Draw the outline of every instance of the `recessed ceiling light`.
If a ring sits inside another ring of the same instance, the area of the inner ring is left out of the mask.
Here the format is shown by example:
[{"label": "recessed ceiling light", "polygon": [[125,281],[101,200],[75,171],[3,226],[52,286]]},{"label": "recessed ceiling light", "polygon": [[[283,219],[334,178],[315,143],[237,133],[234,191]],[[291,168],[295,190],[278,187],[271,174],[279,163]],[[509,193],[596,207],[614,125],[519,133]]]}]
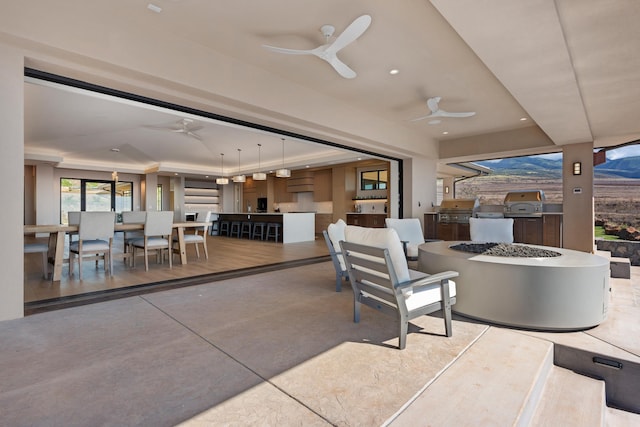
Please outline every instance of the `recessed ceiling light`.
[{"label": "recessed ceiling light", "polygon": [[393,69],[389,71],[389,74],[393,75],[397,75],[399,72],[399,70],[397,69]]},{"label": "recessed ceiling light", "polygon": [[118,148],[111,148],[110,151],[111,151],[115,153],[121,152],[120,151],[120,149]]},{"label": "recessed ceiling light", "polygon": [[175,177],[176,176],[180,175],[178,173],[174,173]]},{"label": "recessed ceiling light", "polygon": [[309,168],[311,166],[307,165],[306,164],[305,168]]},{"label": "recessed ceiling light", "polygon": [[446,135],[450,134],[449,133],[448,131],[445,131],[441,134]]},{"label": "recessed ceiling light", "polygon": [[528,119],[526,117],[522,117],[521,119],[520,117],[520,121],[525,121]]},{"label": "recessed ceiling light", "polygon": [[149,3],[147,7],[148,9],[157,13],[160,13],[162,10],[162,8],[154,4],[150,3]]}]

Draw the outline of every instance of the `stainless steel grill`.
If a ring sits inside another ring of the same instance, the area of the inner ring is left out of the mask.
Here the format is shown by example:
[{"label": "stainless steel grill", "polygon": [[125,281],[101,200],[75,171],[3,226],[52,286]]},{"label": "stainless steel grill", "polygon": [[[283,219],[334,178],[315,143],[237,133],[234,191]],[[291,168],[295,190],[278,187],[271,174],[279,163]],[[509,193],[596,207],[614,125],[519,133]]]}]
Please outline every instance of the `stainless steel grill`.
[{"label": "stainless steel grill", "polygon": [[469,223],[469,219],[473,216],[475,209],[477,209],[479,205],[478,199],[447,199],[442,201],[438,213],[438,222],[443,223]]},{"label": "stainless steel grill", "polygon": [[524,190],[520,191],[513,191],[506,194],[504,201],[504,213],[505,217],[538,217],[542,216],[545,197],[543,190]]}]

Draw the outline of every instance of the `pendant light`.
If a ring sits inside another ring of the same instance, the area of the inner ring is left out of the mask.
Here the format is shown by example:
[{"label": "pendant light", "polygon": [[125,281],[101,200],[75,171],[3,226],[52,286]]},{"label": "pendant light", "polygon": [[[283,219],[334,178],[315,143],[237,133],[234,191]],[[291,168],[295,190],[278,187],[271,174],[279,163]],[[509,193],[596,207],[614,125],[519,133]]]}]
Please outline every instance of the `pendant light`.
[{"label": "pendant light", "polygon": [[283,178],[287,178],[291,176],[291,172],[289,169],[285,169],[284,164],[284,138],[280,138],[282,139],[282,168],[277,170],[276,172],[276,176],[279,177]]},{"label": "pendant light", "polygon": [[261,144],[257,144],[259,148],[259,165],[258,172],[253,173],[253,180],[260,181],[266,180],[266,173],[262,172],[261,169]]},{"label": "pendant light", "polygon": [[241,175],[240,172],[240,157],[241,149],[237,149],[238,153],[238,174],[232,178],[234,183],[243,183],[247,180],[246,179],[245,175]]},{"label": "pendant light", "polygon": [[224,177],[224,162],[223,164],[224,155],[225,154],[221,153],[221,175],[220,177],[216,179],[216,184],[223,185],[228,184],[229,181],[228,178]]}]

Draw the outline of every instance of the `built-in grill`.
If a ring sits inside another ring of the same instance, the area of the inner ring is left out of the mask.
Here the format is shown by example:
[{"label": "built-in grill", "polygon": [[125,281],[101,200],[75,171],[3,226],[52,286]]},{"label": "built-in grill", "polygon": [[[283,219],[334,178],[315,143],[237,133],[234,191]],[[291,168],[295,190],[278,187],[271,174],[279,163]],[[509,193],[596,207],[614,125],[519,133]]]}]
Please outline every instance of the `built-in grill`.
[{"label": "built-in grill", "polygon": [[504,217],[538,217],[542,216],[543,210],[543,205],[545,198],[544,192],[541,190],[524,190],[520,191],[513,191],[506,194],[504,201]]},{"label": "built-in grill", "polygon": [[438,222],[443,223],[469,223],[469,219],[473,216],[475,209],[477,209],[479,205],[478,199],[444,199],[441,203],[438,213]]}]

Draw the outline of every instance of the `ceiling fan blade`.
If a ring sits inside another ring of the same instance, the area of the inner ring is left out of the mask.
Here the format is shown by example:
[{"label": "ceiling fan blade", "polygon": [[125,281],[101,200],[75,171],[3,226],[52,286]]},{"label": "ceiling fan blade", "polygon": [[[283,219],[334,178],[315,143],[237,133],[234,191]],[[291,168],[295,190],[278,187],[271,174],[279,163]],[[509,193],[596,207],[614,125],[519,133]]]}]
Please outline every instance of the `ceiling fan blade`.
[{"label": "ceiling fan blade", "polygon": [[193,138],[198,140],[202,140],[202,137],[199,135],[191,131],[187,131],[185,134],[185,135]]},{"label": "ceiling fan blade", "polygon": [[448,112],[443,110],[439,110],[438,112],[438,116],[443,117],[461,118],[474,116],[477,113],[473,112]]},{"label": "ceiling fan blade", "polygon": [[430,114],[428,115],[419,117],[412,119],[408,120],[413,122],[415,121],[418,121],[430,118],[437,117],[432,114]]},{"label": "ceiling fan blade", "polygon": [[367,30],[371,23],[371,15],[362,15],[354,20],[336,39],[326,50],[327,53],[335,53],[354,41],[359,37]]},{"label": "ceiling fan blade", "polygon": [[354,71],[337,57],[335,54],[325,57],[320,57],[329,63],[342,77],[349,79],[355,78],[357,75],[355,71]]},{"label": "ceiling fan blade", "polygon": [[263,47],[274,52],[286,54],[301,55],[311,55],[316,54],[317,47],[316,49],[305,50],[291,49],[290,49],[271,46],[267,45],[263,45]]}]

